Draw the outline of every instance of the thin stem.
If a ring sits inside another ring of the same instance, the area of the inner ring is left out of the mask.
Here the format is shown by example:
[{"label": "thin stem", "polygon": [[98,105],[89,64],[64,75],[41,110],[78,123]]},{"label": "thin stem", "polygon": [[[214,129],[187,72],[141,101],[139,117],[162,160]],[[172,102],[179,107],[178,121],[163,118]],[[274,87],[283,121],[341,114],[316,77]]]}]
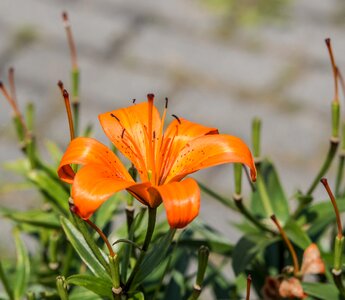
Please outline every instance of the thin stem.
[{"label": "thin stem", "polygon": [[275,234],[275,232],[268,228],[264,225],[256,218],[252,215],[250,211],[244,206],[243,201],[242,195],[240,195],[234,194],[233,196],[234,202],[237,207],[244,217],[246,217],[248,221],[252,222],[253,224],[254,225],[262,230],[270,233]]},{"label": "thin stem", "polygon": [[109,241],[101,229],[98,227],[92,222],[88,219],[84,221],[88,224],[98,233],[105,243],[108,249],[110,256],[114,257],[115,255],[115,254]]},{"label": "thin stem", "polygon": [[344,153],[340,153],[339,157],[339,161],[336,178],[335,190],[335,194],[336,196],[340,196],[340,189],[343,178],[343,174],[345,162],[345,157]]},{"label": "thin stem", "polygon": [[74,69],[78,69],[77,57],[77,53],[76,48],[73,37],[69,20],[67,12],[63,12],[62,14],[63,22],[64,27],[65,27],[67,38],[68,43],[70,51],[71,57],[72,68]]},{"label": "thin stem", "polygon": [[60,80],[58,83],[58,85],[61,91],[63,97],[68,120],[69,125],[70,137],[71,142],[75,137],[74,125],[72,115],[70,102],[69,95],[66,89],[65,90],[63,84]]},{"label": "thin stem", "polygon": [[325,174],[328,170],[336,154],[339,143],[339,139],[337,138],[331,138],[330,141],[330,146],[328,151],[327,156],[321,168],[312,183],[306,194],[300,196],[299,202],[298,206],[293,214],[293,218],[297,218],[304,208],[313,201],[312,193],[313,193],[316,187],[320,180]]},{"label": "thin stem", "polygon": [[275,215],[272,215],[271,218],[277,227],[281,235],[283,240],[288,248],[293,260],[294,270],[294,275],[297,276],[298,276],[299,270],[299,265],[297,257],[295,250],[292,245],[286,234],[284,230],[281,226],[278,220]]},{"label": "thin stem", "polygon": [[16,93],[15,84],[14,73],[14,69],[12,66],[8,71],[8,77],[10,88],[10,92],[12,100],[13,98],[14,103],[17,103]]},{"label": "thin stem", "polygon": [[273,207],[272,209],[270,198],[267,191],[262,175],[260,171],[260,168],[258,168],[259,172],[258,173],[257,180],[257,184],[258,192],[260,196],[261,201],[267,217],[271,216],[273,213]]},{"label": "thin stem", "polygon": [[145,238],[140,255],[135,265],[125,286],[126,291],[130,290],[131,285],[137,272],[138,271],[143,260],[145,256],[151,241],[155,226],[157,209],[155,208],[150,208],[149,206],[148,211],[148,224]]},{"label": "thin stem", "polygon": [[335,61],[330,38],[324,39],[328,49],[331,62],[332,66],[334,81],[334,101],[339,101],[338,92],[337,67],[335,63]]},{"label": "thin stem", "polygon": [[333,206],[336,217],[336,219],[338,230],[338,238],[341,239],[343,235],[342,234],[342,226],[341,222],[340,215],[336,201],[336,200],[328,184],[328,182],[326,178],[322,178],[320,181],[324,186],[329,196]]},{"label": "thin stem", "polygon": [[247,281],[246,296],[246,300],[250,300],[250,291],[252,279],[250,273],[247,277]]},{"label": "thin stem", "polygon": [[25,135],[27,138],[30,137],[29,132],[29,130],[28,130],[23,117],[19,110],[17,105],[13,98],[10,96],[8,92],[3,83],[3,82],[0,81],[0,89],[2,93],[8,102],[11,106],[14,112],[15,116],[17,116],[23,129],[24,129]]}]

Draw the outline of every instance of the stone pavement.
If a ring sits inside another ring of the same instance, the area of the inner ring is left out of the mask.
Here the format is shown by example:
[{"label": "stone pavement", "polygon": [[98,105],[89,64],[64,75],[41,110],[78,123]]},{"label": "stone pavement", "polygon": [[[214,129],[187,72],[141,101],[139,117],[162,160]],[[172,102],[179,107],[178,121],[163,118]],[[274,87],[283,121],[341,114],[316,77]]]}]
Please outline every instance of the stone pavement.
[{"label": "stone pavement", "polygon": [[[61,11],[68,10],[77,46],[81,71],[82,124],[94,123],[96,137],[107,142],[97,121],[97,114],[128,105],[133,98],[144,101],[148,92],[156,93],[158,106],[162,106],[165,96],[169,97],[170,112],[197,122],[218,127],[220,131],[238,136],[250,143],[250,122],[255,115],[263,119],[262,153],[271,157],[277,164],[289,196],[293,195],[297,188],[307,186],[320,165],[328,146],[330,131],[330,102],[333,96],[333,79],[327,51],[323,39],[331,36],[337,61],[341,69],[345,71],[344,4],[339,0],[312,0],[290,1],[285,10],[286,18],[280,22],[264,23],[259,26],[226,28],[231,34],[221,35],[224,25],[221,14],[212,10],[202,1],[167,0],[163,1],[105,0],[101,1],[83,0],[0,0],[0,77],[5,80],[8,67],[15,66],[18,98],[22,106],[29,100],[35,102],[37,109],[37,135],[40,140],[50,139],[58,142],[61,147],[66,147],[69,137],[64,107],[56,83],[61,79],[68,87],[70,62],[64,29],[61,20]],[[20,157],[10,119],[9,108],[3,99],[0,114],[0,158],[2,162]],[[232,169],[227,165],[200,172],[197,178],[225,194],[232,191]],[[206,199],[202,204],[202,217],[233,239],[239,237],[228,224],[230,216],[225,216],[221,206]],[[34,205],[32,201],[21,199],[24,194],[1,193],[1,204],[24,207]],[[17,180],[2,170],[0,174],[1,185],[7,180]],[[28,196],[26,192],[24,197],[35,198],[35,194]]]}]

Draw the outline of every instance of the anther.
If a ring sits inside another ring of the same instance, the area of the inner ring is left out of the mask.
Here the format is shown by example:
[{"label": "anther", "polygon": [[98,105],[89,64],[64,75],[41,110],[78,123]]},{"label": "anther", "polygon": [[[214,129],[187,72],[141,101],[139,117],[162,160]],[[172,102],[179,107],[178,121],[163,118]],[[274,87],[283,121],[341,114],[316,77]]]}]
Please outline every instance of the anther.
[{"label": "anther", "polygon": [[173,117],[177,120],[180,125],[181,123],[181,119],[180,121],[179,117],[174,114],[172,114],[172,118]]},{"label": "anther", "polygon": [[165,101],[165,107],[167,110],[168,106],[168,98],[166,96]]},{"label": "anther", "polygon": [[61,91],[63,92],[64,88],[64,87],[63,83],[60,79],[57,84]]},{"label": "anther", "polygon": [[69,25],[68,22],[69,21],[67,12],[65,11],[63,12],[62,13],[62,17],[66,27],[67,26]]},{"label": "anther", "polygon": [[3,86],[4,86],[2,81],[0,81],[0,87],[2,90]]},{"label": "anther", "polygon": [[69,98],[69,94],[65,88],[63,91],[63,97],[66,98],[64,99]]},{"label": "anther", "polygon": [[148,101],[149,100],[153,100],[155,96],[154,95],[153,93],[151,93],[147,94]]},{"label": "anther", "polygon": [[134,105],[136,101],[135,97],[133,100],[132,98],[132,102]]},{"label": "anther", "polygon": [[153,139],[157,138],[156,137],[155,131],[153,131]]}]

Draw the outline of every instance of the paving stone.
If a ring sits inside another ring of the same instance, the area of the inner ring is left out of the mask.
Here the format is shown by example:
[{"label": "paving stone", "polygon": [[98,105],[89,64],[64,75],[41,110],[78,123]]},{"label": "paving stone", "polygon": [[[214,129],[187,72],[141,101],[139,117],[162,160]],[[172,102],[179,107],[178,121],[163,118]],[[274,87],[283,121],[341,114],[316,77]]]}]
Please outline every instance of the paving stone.
[{"label": "paving stone", "polygon": [[[249,102],[232,95],[226,95],[198,88],[198,90],[194,89],[185,90],[177,94],[170,102],[170,108],[177,115],[202,124],[219,128],[220,132],[238,136],[250,146],[250,138],[251,122],[253,117],[260,117],[263,123],[262,127],[262,153],[272,158],[283,170],[283,178],[292,195],[296,188],[309,184],[310,179],[320,165],[320,160],[327,151],[330,128],[330,123],[327,104],[325,103],[324,113],[313,111],[302,111],[288,112],[281,110],[278,104],[256,103]],[[226,192],[229,185],[226,174],[230,173],[226,167],[207,173],[205,182],[215,184],[218,190]]]},{"label": "paving stone", "polygon": [[217,45],[205,40],[182,35],[174,32],[157,27],[146,27],[137,38],[130,43],[126,52],[129,58],[153,64],[158,65],[162,68],[185,70],[199,74],[215,81],[219,80],[232,86],[239,85],[239,86],[253,89],[264,88],[270,85],[275,78],[276,74],[284,67],[284,62],[262,52],[259,60],[257,54],[247,51],[244,49],[239,49],[234,46]]},{"label": "paving stone", "polygon": [[65,31],[62,22],[61,14],[63,10],[67,9],[69,13],[70,21],[73,27],[73,34],[76,41],[77,49],[82,53],[87,46],[87,52],[91,49],[101,55],[114,40],[126,32],[130,20],[119,15],[114,18],[106,18],[81,5],[77,6],[69,4],[65,6],[58,3],[54,5],[45,1],[25,0],[5,0],[0,2],[0,10],[7,13],[1,15],[1,22],[14,30],[26,27],[29,27],[36,31],[39,37],[44,40],[53,40],[58,39],[66,44],[65,48],[67,49],[66,37]]}]

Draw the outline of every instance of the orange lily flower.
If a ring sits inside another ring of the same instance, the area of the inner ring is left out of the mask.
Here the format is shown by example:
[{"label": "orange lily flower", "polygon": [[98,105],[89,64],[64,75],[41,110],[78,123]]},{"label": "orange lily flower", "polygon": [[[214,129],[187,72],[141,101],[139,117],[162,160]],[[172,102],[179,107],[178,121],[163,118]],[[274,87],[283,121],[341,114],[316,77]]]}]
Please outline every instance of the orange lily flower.
[{"label": "orange lily flower", "polygon": [[[125,108],[101,114],[99,120],[107,136],[119,151],[130,160],[138,171],[140,182],[135,182],[117,156],[107,147],[94,139],[81,137],[72,140],[65,153],[58,168],[58,175],[63,181],[72,184],[71,195],[80,217],[87,219],[113,194],[121,190],[125,189],[143,204],[153,208],[157,207],[163,202],[166,210],[168,222],[172,228],[183,228],[198,215],[200,203],[200,191],[196,181],[190,178],[182,180],[189,174],[204,168],[225,163],[241,163],[246,165],[250,168],[252,181],[256,179],[256,170],[250,150],[241,140],[236,137],[220,134],[216,128],[210,128],[176,117],[170,124],[164,132],[164,122],[167,111],[167,102],[161,119],[161,117],[153,103],[155,95],[149,94],[148,101]],[[69,164],[80,164],[84,166],[75,174]]]}]

